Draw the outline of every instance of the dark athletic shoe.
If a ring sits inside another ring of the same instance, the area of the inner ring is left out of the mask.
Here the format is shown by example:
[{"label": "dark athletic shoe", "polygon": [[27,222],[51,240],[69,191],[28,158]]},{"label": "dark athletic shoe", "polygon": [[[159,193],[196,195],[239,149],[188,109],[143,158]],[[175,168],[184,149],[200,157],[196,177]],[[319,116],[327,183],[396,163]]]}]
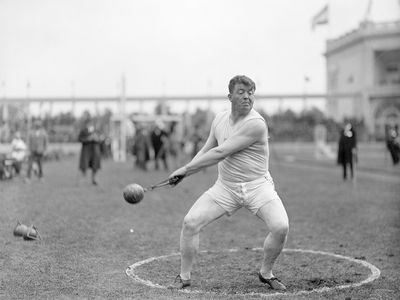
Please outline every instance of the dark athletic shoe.
[{"label": "dark athletic shoe", "polygon": [[191,284],[191,280],[183,280],[179,274],[175,279],[173,283],[169,286],[168,285],[168,289],[183,289],[190,286]]},{"label": "dark athletic shoe", "polygon": [[258,272],[258,276],[260,281],[269,285],[272,289],[277,290],[286,290],[286,289],[285,285],[277,278],[275,277],[269,278],[271,279],[264,278],[260,272]]}]

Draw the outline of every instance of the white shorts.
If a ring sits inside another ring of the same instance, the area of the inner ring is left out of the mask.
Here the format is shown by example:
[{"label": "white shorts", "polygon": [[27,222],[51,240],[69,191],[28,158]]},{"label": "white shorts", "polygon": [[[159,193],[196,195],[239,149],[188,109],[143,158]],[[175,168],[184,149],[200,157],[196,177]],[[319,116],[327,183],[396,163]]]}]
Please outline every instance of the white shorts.
[{"label": "white shorts", "polygon": [[218,178],[213,186],[205,192],[208,195],[219,205],[226,211],[228,215],[232,215],[235,211],[242,207],[245,207],[255,215],[261,207],[274,200],[278,200],[281,201],[279,196],[275,190],[274,184],[271,176],[268,175],[249,182],[238,183],[228,182]]}]

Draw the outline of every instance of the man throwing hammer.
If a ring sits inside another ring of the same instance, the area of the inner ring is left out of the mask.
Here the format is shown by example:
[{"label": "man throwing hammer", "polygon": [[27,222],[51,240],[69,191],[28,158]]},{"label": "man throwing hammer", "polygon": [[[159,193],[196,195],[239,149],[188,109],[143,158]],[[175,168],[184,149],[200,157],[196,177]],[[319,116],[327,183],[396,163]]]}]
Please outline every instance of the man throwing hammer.
[{"label": "man throwing hammer", "polygon": [[275,262],[282,250],[288,234],[288,219],[286,211],[278,195],[275,190],[273,181],[268,169],[269,165],[268,128],[262,116],[253,109],[255,84],[250,78],[240,75],[230,79],[228,99],[231,103],[231,109],[218,114],[213,121],[208,139],[203,147],[189,163],[173,172],[169,178],[177,176],[182,178],[193,174],[204,168],[218,163],[218,178],[214,185],[203,194],[194,204],[184,218],[180,239],[181,267],[180,273],[171,287],[181,289],[191,285],[191,272],[194,260],[199,247],[199,233],[201,229],[224,214],[231,215],[241,207],[245,207],[264,222],[268,233],[264,243],[264,255],[258,275],[260,281],[269,285],[272,289],[281,290],[287,289],[283,283],[273,275],[272,269]]}]

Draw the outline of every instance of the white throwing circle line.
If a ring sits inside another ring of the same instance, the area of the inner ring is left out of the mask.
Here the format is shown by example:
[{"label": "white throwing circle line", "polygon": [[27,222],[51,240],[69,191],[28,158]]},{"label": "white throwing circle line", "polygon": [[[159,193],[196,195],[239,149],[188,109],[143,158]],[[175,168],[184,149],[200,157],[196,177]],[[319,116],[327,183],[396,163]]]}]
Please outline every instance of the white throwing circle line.
[{"label": "white throwing circle line", "polygon": [[[363,266],[370,270],[371,274],[365,279],[359,282],[352,283],[331,287],[324,287],[311,290],[303,290],[291,293],[284,292],[268,293],[237,293],[236,296],[251,296],[270,297],[280,295],[292,296],[309,294],[314,293],[321,293],[353,287],[357,287],[371,282],[380,277],[380,271],[377,267],[366,261],[346,256],[324,251],[301,249],[293,249],[285,248],[282,252],[303,253],[307,253],[332,257],[349,261]],[[179,251],[166,255],[153,257],[134,263],[126,269],[126,274],[133,279],[138,282],[153,288],[167,289],[167,287],[139,277],[134,271],[138,267],[156,260],[160,260],[171,257],[180,255]],[[189,293],[218,294],[212,292],[188,289],[183,289],[179,292]],[[233,248],[219,251],[213,251],[205,250],[199,252],[201,253],[224,252],[238,252],[240,249]],[[253,248],[249,250],[258,251],[263,250],[263,248]],[[224,293],[217,293],[220,295]]]}]

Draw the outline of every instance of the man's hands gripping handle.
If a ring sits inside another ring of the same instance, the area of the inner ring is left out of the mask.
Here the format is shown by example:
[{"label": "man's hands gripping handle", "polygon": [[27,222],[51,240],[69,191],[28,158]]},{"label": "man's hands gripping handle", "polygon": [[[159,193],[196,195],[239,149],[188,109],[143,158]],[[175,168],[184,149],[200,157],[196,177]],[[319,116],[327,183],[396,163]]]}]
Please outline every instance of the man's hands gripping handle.
[{"label": "man's hands gripping handle", "polygon": [[171,174],[170,173],[169,180],[169,184],[173,186],[175,186],[183,180],[183,178],[187,176],[187,170],[186,166],[185,166],[178,169]]}]

